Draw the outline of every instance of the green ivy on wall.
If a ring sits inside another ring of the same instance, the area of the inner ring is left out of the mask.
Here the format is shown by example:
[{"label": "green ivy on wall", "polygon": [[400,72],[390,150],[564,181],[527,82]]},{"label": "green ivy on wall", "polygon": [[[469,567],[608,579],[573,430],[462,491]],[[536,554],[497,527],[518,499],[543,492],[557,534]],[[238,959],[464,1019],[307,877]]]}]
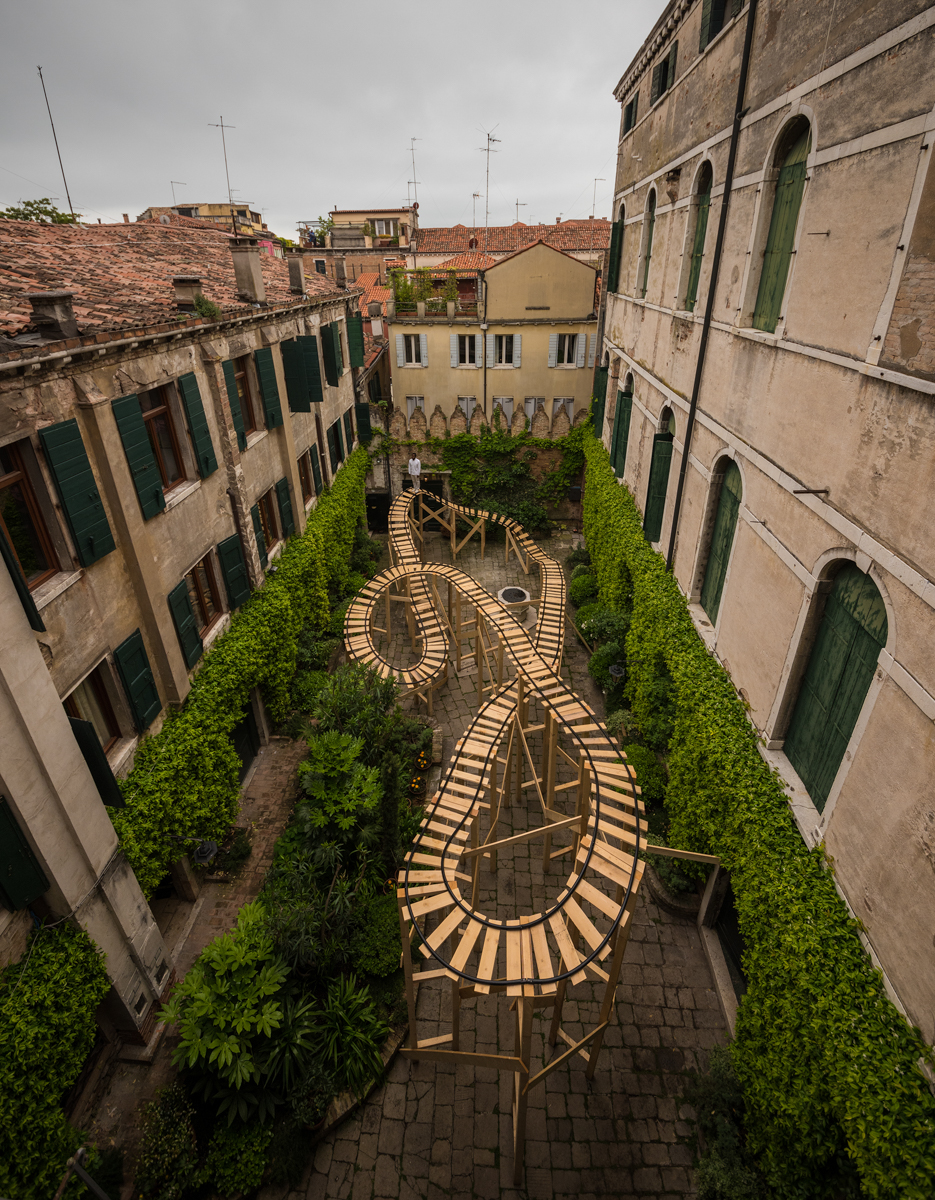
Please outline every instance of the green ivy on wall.
[{"label": "green ivy on wall", "polygon": [[69,1125],[61,1107],[62,1098],[77,1080],[96,1035],[95,1011],[109,989],[103,958],[83,930],[68,923],[52,929],[37,931],[23,959],[0,973],[0,1194],[25,1200],[45,1200],[54,1193],[65,1171],[65,1164],[80,1144],[80,1134]]},{"label": "green ivy on wall", "polygon": [[237,812],[239,761],[230,736],[243,717],[251,690],[260,687],[275,722],[287,716],[299,633],[309,621],[325,628],[329,619],[328,587],[340,588],[346,580],[355,530],[365,516],[364,481],[371,462],[365,449],[360,448],[349,457],[311,513],[304,534],[290,540],[278,561],[278,568],[250,598],[206,656],[182,709],[169,715],[159,733],[141,742],[130,775],[120,782],[127,808],[110,812],[124,850],[145,894],[149,896],[181,854],[184,840],[223,839]]},{"label": "green ivy on wall", "polygon": [[672,677],[676,720],[669,746],[668,805],[673,846],[718,854],[731,877],[745,949],[744,968],[750,985],[740,1005],[732,1056],[747,1099],[747,1135],[777,1197],[834,1196],[836,1182],[856,1170],[863,1194],[873,1198],[929,1199],[935,1177],[935,1101],[916,1063],[929,1053],[917,1029],[910,1027],[887,998],[880,973],[873,968],[857,936],[860,928],[835,890],[832,867],[822,848],[807,849],[793,821],[781,781],[758,753],[756,732],[728,676],[697,636],[679,585],[643,537],[641,518],[630,492],[616,481],[606,450],[589,430],[585,438],[586,472],[584,528],[602,599],[621,610],[632,605],[632,621],[627,638],[628,696],[637,724],[651,721],[659,657]]}]

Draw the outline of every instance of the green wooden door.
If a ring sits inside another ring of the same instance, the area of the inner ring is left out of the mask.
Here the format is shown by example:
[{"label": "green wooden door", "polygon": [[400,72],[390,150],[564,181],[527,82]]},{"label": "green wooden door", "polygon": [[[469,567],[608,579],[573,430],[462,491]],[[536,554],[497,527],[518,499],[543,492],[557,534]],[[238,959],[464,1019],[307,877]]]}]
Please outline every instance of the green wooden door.
[{"label": "green wooden door", "polygon": [[673,445],[672,433],[666,432],[654,436],[652,455],[643,526],[645,535],[648,541],[653,542],[658,541],[661,533]]},{"label": "green wooden door", "polygon": [[0,795],[0,901],[12,912],[26,907],[49,889],[49,882],[9,806],[5,796]]},{"label": "green wooden door", "polygon": [[783,298],[794,246],[795,234],[806,174],[806,161],[810,148],[810,129],[806,129],[788,152],[779,174],[753,319],[753,327],[773,333],[780,316]]},{"label": "green wooden door", "polygon": [[710,182],[707,191],[700,194],[698,198],[698,202],[689,278],[685,301],[686,310],[693,311],[697,298],[710,203]]},{"label": "green wooden door", "polygon": [[742,496],[742,484],[740,472],[735,463],[731,461],[724,475],[714,525],[710,550],[701,593],[701,604],[713,624],[716,623]]},{"label": "green wooden door", "polygon": [[873,678],[880,649],[886,644],[887,620],[883,600],[872,579],[850,563],[840,570],[828,598],[783,748],[819,811],[823,809]]}]

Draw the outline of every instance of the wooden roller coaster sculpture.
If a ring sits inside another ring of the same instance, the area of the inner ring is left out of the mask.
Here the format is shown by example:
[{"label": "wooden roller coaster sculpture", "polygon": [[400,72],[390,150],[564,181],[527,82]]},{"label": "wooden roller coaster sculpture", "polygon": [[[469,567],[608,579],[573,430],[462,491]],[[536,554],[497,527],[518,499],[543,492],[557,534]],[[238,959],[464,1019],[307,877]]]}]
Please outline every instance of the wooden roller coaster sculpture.
[{"label": "wooden roller coaster sculpture", "polygon": [[[457,746],[397,880],[409,1022],[407,1057],[490,1067],[513,1073],[514,1178],[521,1184],[528,1094],[565,1060],[580,1054],[592,1078],[612,1012],[643,865],[638,856],[646,829],[634,774],[592,710],[560,679],[565,623],[565,582],[561,566],[542,552],[513,520],[447,503],[427,512],[427,492],[405,492],[390,507],[390,542],[393,566],[370,582],[347,611],[345,633],[350,659],[371,664],[385,676],[393,674],[431,710],[432,692],[448,678],[450,648],[460,664],[464,633],[473,638],[479,709]],[[475,531],[484,539],[486,520],[506,528],[506,558],[515,553],[525,571],[538,564],[542,584],[536,628],[528,632],[513,613],[456,566],[424,561],[425,523],[430,517],[451,535],[452,558]],[[500,851],[539,839],[544,873],[556,859],[570,858],[568,877],[546,910],[500,919],[478,909],[480,860],[496,872]],[[505,992],[514,1021],[514,1052],[510,1055],[461,1050],[460,1009],[467,997]],[[416,1001],[419,985],[439,978],[451,981],[450,1031],[439,1037],[418,1039]],[[414,667],[395,668],[376,650],[374,632],[391,633],[391,603],[402,601],[413,647],[422,651]],[[586,981],[597,982],[596,1020],[585,1036],[574,1040],[561,1026],[567,988]],[[551,1009],[548,1045],[566,1044],[537,1072],[531,1062],[533,1013]],[[541,824],[498,838],[498,824],[531,793]],[[424,969],[413,968],[412,945],[429,961]],[[459,516],[470,527],[459,543],[456,535]],[[448,584],[447,608],[440,600],[438,583]],[[385,629],[374,624],[381,607],[386,613]],[[463,603],[473,607],[473,621],[464,621]]]}]

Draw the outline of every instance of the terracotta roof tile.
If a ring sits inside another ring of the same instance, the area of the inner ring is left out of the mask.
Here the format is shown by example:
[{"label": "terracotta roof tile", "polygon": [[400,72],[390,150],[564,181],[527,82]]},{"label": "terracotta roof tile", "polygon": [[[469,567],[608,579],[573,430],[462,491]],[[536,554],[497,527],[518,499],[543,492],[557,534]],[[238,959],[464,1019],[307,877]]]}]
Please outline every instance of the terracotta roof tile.
[{"label": "terracotta roof tile", "polygon": [[363,289],[359,301],[359,308],[361,313],[365,318],[368,316],[367,307],[370,302],[380,302],[384,315],[386,301],[392,294],[392,288],[380,284],[378,273],[365,273],[359,275],[357,279],[353,281],[353,286]]},{"label": "terracotta roof tile", "polygon": [[456,255],[431,268],[433,272],[440,272],[453,270],[458,271],[474,271],[487,269],[497,263],[497,259],[478,251],[470,251]]},{"label": "terracotta roof tile", "polygon": [[609,248],[612,224],[604,219],[566,221],[556,225],[529,225],[517,224],[501,227],[492,227],[487,230],[462,226],[431,228],[420,228],[414,235],[416,252],[420,254],[433,254],[444,253],[458,255],[472,250],[470,243],[472,237],[476,239],[475,252],[497,254],[511,253],[539,240],[563,251],[603,250]]}]

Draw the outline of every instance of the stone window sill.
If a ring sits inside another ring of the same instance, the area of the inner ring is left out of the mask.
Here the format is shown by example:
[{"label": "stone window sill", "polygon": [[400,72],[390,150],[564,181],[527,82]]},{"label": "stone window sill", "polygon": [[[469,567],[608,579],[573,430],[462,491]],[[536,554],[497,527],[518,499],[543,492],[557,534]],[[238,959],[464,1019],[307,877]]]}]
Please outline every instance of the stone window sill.
[{"label": "stone window sill", "polygon": [[176,506],[201,487],[201,479],[186,482],[165,495],[165,511],[167,512]]},{"label": "stone window sill", "polygon": [[59,572],[37,588],[31,594],[38,611],[44,608],[81,578],[83,574],[83,569],[71,572]]},{"label": "stone window sill", "polygon": [[268,436],[268,432],[267,428],[262,430],[256,430],[247,435],[247,444],[246,449],[249,450],[260,441]]}]

